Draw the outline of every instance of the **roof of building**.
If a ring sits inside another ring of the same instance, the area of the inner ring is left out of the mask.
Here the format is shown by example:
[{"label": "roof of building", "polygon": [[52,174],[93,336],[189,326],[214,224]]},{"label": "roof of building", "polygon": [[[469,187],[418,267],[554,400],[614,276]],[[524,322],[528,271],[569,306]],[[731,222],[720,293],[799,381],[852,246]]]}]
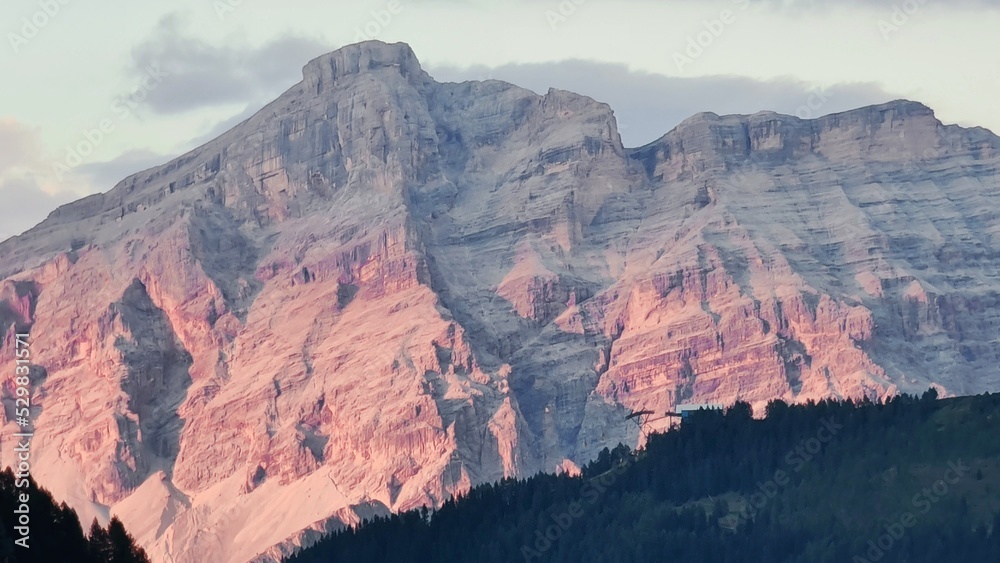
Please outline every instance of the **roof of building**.
[{"label": "roof of building", "polygon": [[686,411],[694,411],[702,409],[711,410],[722,410],[725,406],[720,404],[703,403],[701,404],[681,404],[676,406],[676,410],[679,412]]}]

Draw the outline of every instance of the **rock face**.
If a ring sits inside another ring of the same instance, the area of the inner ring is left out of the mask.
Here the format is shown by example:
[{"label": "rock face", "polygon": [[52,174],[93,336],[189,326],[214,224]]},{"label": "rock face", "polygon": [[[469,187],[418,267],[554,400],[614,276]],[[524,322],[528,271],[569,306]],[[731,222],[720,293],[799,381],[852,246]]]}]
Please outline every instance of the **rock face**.
[{"label": "rock face", "polygon": [[[639,429],[622,418],[632,410],[666,411],[683,402],[798,401],[828,397],[878,397],[935,386],[948,395],[1000,389],[1000,139],[985,130],[944,126],[922,104],[900,101],[812,120],[767,113],[745,116],[696,115],[648,147],[623,148],[611,108],[582,96],[554,90],[543,96],[498,81],[438,84],[423,72],[409,47],[369,41],[309,62],[302,82],[233,130],[172,162],[127,178],[110,191],[62,207],[30,232],[0,244],[0,363],[12,365],[15,328],[33,334],[34,473],[41,483],[89,517],[117,514],[159,562],[272,560],[326,532],[375,514],[436,503],[477,483],[541,471],[574,470],[607,445],[639,443]],[[15,433],[12,368],[2,388],[5,434]]]}]

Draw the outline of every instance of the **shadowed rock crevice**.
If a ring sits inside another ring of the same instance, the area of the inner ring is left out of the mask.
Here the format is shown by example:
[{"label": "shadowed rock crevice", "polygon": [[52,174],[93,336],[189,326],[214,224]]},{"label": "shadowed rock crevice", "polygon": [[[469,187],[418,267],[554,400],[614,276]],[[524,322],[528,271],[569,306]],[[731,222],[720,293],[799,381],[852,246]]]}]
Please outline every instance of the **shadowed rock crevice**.
[{"label": "shadowed rock crevice", "polygon": [[32,280],[20,280],[16,281],[4,282],[0,286],[0,342],[3,342],[8,330],[18,333],[28,332],[35,321],[35,310],[40,292],[38,284]]},{"label": "shadowed rock crevice", "polygon": [[802,388],[802,380],[801,380],[803,369],[811,366],[812,358],[807,352],[803,343],[797,340],[779,335],[776,349],[783,363],[785,375],[789,386],[791,390],[794,394],[798,394]]},{"label": "shadowed rock crevice", "polygon": [[223,208],[196,207],[192,214],[188,228],[192,256],[197,260],[205,274],[212,280],[222,293],[227,308],[241,320],[245,320],[246,315],[262,285],[256,278],[255,273],[262,252],[246,234],[240,224]]},{"label": "shadowed rock crevice", "polygon": [[191,383],[189,372],[193,359],[180,343],[166,315],[151,300],[144,285],[135,279],[122,296],[110,309],[111,319],[118,316],[128,333],[117,337],[115,346],[122,355],[128,375],[120,384],[128,397],[128,412],[118,416],[124,442],[123,447],[130,449],[134,464],[128,470],[134,473],[127,481],[139,484],[152,470],[162,469],[170,476],[179,451],[180,435],[185,423],[177,412]]}]

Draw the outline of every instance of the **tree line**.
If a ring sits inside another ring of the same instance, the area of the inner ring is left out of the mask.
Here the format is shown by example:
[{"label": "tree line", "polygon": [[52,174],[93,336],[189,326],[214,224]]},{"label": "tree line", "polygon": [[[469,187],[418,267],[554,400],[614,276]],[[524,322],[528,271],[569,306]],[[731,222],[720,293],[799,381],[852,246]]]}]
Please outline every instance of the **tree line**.
[{"label": "tree line", "polygon": [[[102,527],[96,519],[91,524],[89,532],[85,534],[76,512],[63,502],[57,504],[50,493],[39,486],[29,476],[25,487],[15,486],[21,484],[9,467],[0,474],[0,562],[9,563],[150,563],[149,559],[144,550],[138,546],[118,518],[112,518],[107,527]],[[25,513],[29,515],[27,542],[14,543],[19,539],[25,536],[14,529],[22,524],[20,515]],[[27,512],[22,507],[26,495]]]},{"label": "tree line", "polygon": [[932,389],[922,396],[899,396],[883,401],[828,400],[794,405],[772,401],[761,418],[754,418],[750,404],[738,403],[724,411],[695,412],[676,429],[651,436],[644,448],[636,452],[623,445],[605,450],[576,477],[543,474],[481,485],[433,510],[421,509],[375,519],[332,534],[286,560],[290,563],[340,562],[363,563],[509,562],[608,563],[682,562],[761,563],[996,561],[1000,555],[1000,458],[1000,394],[940,400]]}]

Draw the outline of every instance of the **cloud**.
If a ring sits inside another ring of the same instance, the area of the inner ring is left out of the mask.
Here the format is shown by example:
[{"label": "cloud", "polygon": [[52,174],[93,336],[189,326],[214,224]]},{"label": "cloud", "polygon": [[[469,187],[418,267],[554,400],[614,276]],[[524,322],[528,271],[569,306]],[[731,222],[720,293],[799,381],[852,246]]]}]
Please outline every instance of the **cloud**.
[{"label": "cloud", "polygon": [[130,150],[108,161],[81,164],[72,171],[84,182],[93,187],[93,192],[105,192],[111,189],[120,181],[131,175],[168,162],[177,155],[167,155],[145,150]]},{"label": "cloud", "polygon": [[209,125],[206,132],[197,136],[183,145],[188,150],[196,148],[206,143],[215,139],[239,124],[248,119],[258,112],[265,103],[252,103],[247,105],[244,109],[229,117],[213,123]]},{"label": "cloud", "polygon": [[625,65],[574,60],[554,63],[516,64],[492,68],[484,67],[459,68],[449,67],[428,68],[428,73],[439,81],[454,81],[496,79],[510,82],[542,94],[552,87],[579,93],[609,104],[615,112],[625,146],[638,146],[654,141],[685,119],[699,112],[709,111],[719,114],[749,114],[765,110],[805,117],[813,117],[880,103],[902,97],[885,91],[879,85],[871,83],[843,84],[826,89],[820,102],[810,85],[793,79],[763,81],[737,76],[695,77],[670,77],[650,73],[630,71]]},{"label": "cloud", "polygon": [[12,118],[0,118],[0,241],[19,234],[38,223],[57,206],[79,198],[79,194],[45,182],[46,159],[39,130],[28,126]]},{"label": "cloud", "polygon": [[39,131],[10,118],[0,118],[0,241],[22,233],[40,222],[57,207],[96,192],[109,190],[119,181],[131,174],[168,161],[172,157],[141,150],[129,151],[109,161],[85,163],[73,168],[60,179],[55,179],[52,174],[52,156],[45,153]]},{"label": "cloud", "polygon": [[[876,9],[883,9],[887,7],[891,10],[896,4],[902,9],[904,3],[909,4],[903,0],[890,1],[882,0],[749,0],[749,1],[782,8],[816,8],[821,9],[830,7],[855,6]],[[949,0],[946,5],[950,8],[995,8],[1000,7],[1000,3],[996,0]],[[926,4],[929,0],[914,0],[921,4]]]},{"label": "cloud", "polygon": [[220,46],[212,45],[186,31],[184,17],[175,13],[164,17],[150,37],[133,49],[129,71],[137,77],[143,77],[151,66],[157,67],[166,75],[162,84],[149,94],[144,104],[156,113],[168,115],[186,112],[206,107],[270,100],[301,79],[301,68],[308,61],[335,48],[320,40],[292,35],[280,36],[259,47],[252,47],[227,43]]},{"label": "cloud", "polygon": [[0,176],[16,167],[21,167],[28,163],[34,162],[41,151],[41,145],[38,132],[11,118],[5,117],[0,117]]},{"label": "cloud", "polygon": [[134,149],[108,161],[82,164],[70,171],[62,181],[53,183],[47,169],[39,165],[42,160],[30,156],[20,163],[17,171],[0,174],[0,241],[22,233],[41,222],[56,208],[93,193],[108,191],[123,179],[135,173],[169,161],[175,156]]},{"label": "cloud", "polygon": [[0,179],[0,241],[22,233],[38,223],[57,207],[78,199],[80,194],[69,191],[50,193],[41,188],[37,177],[32,175],[14,175]]}]

